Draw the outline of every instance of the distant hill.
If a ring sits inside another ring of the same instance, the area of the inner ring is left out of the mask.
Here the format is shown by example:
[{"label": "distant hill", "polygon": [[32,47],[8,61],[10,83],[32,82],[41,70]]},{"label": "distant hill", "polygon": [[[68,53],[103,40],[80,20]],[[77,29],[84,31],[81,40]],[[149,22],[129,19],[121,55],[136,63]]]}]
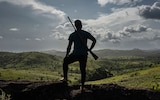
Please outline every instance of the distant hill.
[{"label": "distant hill", "polygon": [[[142,50],[138,49],[126,50],[119,50],[105,49],[101,49],[103,50],[98,50],[92,51],[96,54],[101,58],[107,58],[114,57],[129,56],[151,56],[160,55],[160,50]],[[43,53],[52,54],[50,55],[55,55],[63,57],[65,56],[65,52],[53,50],[48,50],[50,51],[43,51]]]},{"label": "distant hill", "polygon": [[64,57],[66,53],[62,51],[53,50],[50,50],[46,51],[42,51],[42,53],[44,53],[54,55],[62,57]]},{"label": "distant hill", "polygon": [[61,57],[55,56],[56,55],[51,55],[43,53],[37,52],[28,52],[18,53],[4,52],[0,52],[0,67],[5,68],[18,68],[31,67],[29,68],[34,67],[40,67],[44,66],[48,67],[50,66],[54,66],[54,64],[59,64],[57,63],[61,62]]},{"label": "distant hill", "polygon": [[137,56],[142,57],[147,56],[160,55],[160,50],[142,50],[138,49],[128,50],[118,50],[104,49],[105,50],[100,50],[94,51],[99,57],[104,58],[105,57],[106,58],[115,57],[130,56]]},{"label": "distant hill", "polygon": [[[53,50],[48,50],[50,51],[36,52],[26,52],[18,53],[4,52],[0,52],[0,67],[10,68],[11,67],[21,68],[22,67],[40,67],[44,66],[51,67],[57,65],[55,66],[60,66],[60,62],[61,64],[64,56],[65,56],[65,52]],[[148,56],[160,56],[160,50],[142,50],[138,49],[128,50],[117,50],[106,49],[102,50],[98,50],[94,51],[99,57],[100,58],[114,58],[121,57],[126,56],[124,57],[131,56],[145,57]]]}]

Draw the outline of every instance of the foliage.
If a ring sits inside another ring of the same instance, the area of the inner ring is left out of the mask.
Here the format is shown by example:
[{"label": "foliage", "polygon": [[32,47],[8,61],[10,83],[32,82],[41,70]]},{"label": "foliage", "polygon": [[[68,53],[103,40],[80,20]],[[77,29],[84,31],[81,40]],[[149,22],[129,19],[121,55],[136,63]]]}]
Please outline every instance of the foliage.
[{"label": "foliage", "polygon": [[87,78],[88,78],[87,81],[93,81],[106,78],[111,77],[114,75],[108,70],[103,67],[99,67],[101,68],[98,68],[91,73],[89,74]]},{"label": "foliage", "polygon": [[28,69],[29,68],[35,68],[46,67],[50,69],[53,68],[51,69],[55,69],[55,67],[57,67],[61,66],[61,57],[55,56],[50,55],[38,52],[33,52],[17,53],[13,53],[1,52],[0,55],[0,67],[5,68],[20,68],[24,69],[24,68]]},{"label": "foliage", "polygon": [[11,99],[10,96],[12,95],[6,94],[0,87],[0,100],[10,100]]}]

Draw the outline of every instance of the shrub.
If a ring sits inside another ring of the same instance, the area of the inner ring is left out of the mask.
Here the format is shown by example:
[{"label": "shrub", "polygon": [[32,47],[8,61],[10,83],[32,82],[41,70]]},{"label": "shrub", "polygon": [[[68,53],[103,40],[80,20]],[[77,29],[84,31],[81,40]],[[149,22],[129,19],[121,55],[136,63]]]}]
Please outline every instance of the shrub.
[{"label": "shrub", "polygon": [[92,73],[91,72],[88,76],[88,79],[86,80],[91,81],[98,80],[110,77],[114,76],[113,75],[111,72],[106,69],[102,67],[97,69]]}]

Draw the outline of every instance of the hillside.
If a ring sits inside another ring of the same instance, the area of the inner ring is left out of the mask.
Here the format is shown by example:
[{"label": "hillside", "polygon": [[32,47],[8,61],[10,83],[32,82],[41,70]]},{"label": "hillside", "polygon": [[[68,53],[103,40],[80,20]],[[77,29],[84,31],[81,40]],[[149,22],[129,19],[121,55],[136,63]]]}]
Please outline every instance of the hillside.
[{"label": "hillside", "polygon": [[160,65],[157,66],[157,67],[141,70],[128,73],[121,75],[116,76],[104,79],[90,82],[87,82],[87,84],[101,84],[112,83],[116,84],[130,88],[142,88],[149,89],[160,90]]},{"label": "hillside", "polygon": [[38,52],[28,52],[18,53],[4,52],[0,52],[0,79],[7,80],[22,80],[39,81],[46,81],[59,80],[60,76],[61,78],[62,66],[62,58],[57,56],[47,54]]},{"label": "hillside", "polygon": [[[46,81],[59,80],[62,76],[62,69],[63,57],[58,56],[56,55],[52,55],[44,53],[38,52],[28,52],[18,53],[4,52],[0,52],[0,79],[15,80],[20,80],[41,81]],[[132,50],[99,50],[99,53],[97,52],[98,55],[103,55],[103,58],[102,56],[97,60],[96,61],[93,59],[89,57],[87,64],[87,81],[99,80],[100,79],[112,77],[141,70],[153,68],[160,64],[159,56],[158,51],[147,51],[136,49]],[[79,65],[76,61],[76,63],[71,64],[69,70],[69,75],[70,79],[69,79],[71,83],[79,83],[80,79],[80,74]]]},{"label": "hillside", "polygon": [[51,66],[53,67],[60,62],[61,62],[61,57],[56,56],[43,53],[37,52],[28,52],[18,53],[4,52],[0,52],[0,67],[3,68],[26,68],[41,67],[43,66],[47,67]]}]

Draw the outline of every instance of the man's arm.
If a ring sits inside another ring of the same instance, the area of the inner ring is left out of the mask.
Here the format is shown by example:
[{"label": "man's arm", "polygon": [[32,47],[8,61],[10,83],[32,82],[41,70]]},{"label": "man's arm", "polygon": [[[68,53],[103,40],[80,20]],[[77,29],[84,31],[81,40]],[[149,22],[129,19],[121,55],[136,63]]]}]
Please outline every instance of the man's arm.
[{"label": "man's arm", "polygon": [[66,57],[68,57],[70,52],[71,48],[73,42],[69,40],[69,42],[67,48]]},{"label": "man's arm", "polygon": [[93,37],[89,39],[92,41],[92,42],[91,46],[88,50],[95,60],[99,59],[98,58],[98,56],[92,52],[92,50],[94,47],[96,43],[96,39],[92,36],[90,37]]},{"label": "man's arm", "polygon": [[96,43],[96,39],[91,35],[89,39],[93,42],[92,43],[89,49],[91,51],[94,47]]},{"label": "man's arm", "polygon": [[89,50],[92,50],[94,47],[96,43],[96,39],[94,38],[90,40],[92,40],[91,48],[90,46]]}]

